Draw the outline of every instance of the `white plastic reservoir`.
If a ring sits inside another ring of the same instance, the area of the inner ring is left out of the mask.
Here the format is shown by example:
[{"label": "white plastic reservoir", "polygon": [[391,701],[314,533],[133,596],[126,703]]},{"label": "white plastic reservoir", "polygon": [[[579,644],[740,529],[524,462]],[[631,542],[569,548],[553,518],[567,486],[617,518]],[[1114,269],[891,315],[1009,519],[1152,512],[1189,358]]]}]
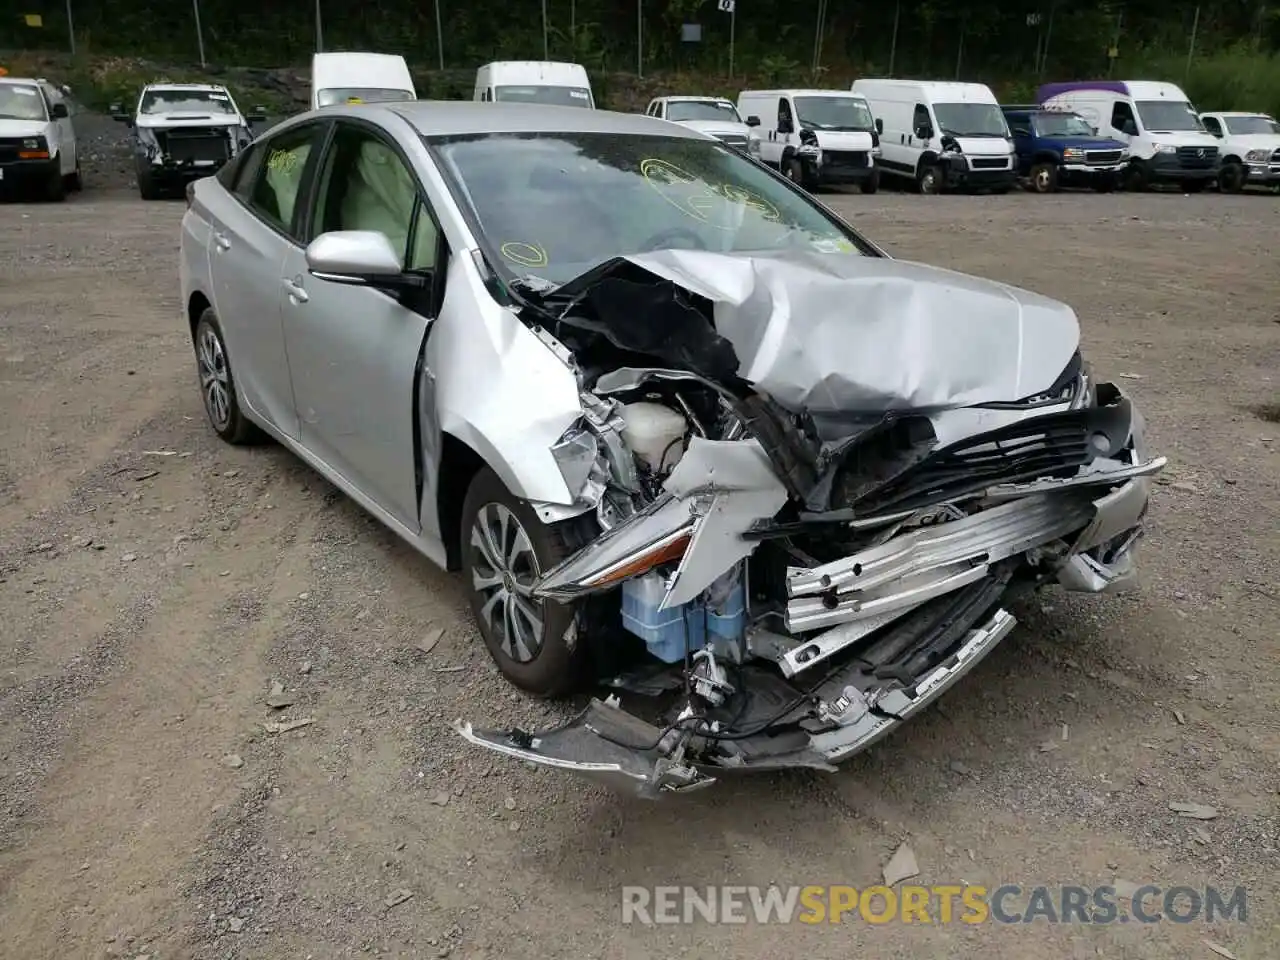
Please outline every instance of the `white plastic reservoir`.
[{"label": "white plastic reservoir", "polygon": [[682,415],[663,405],[649,402],[637,402],[623,405],[622,413],[625,423],[622,438],[637,458],[656,474],[664,474],[673,468],[679,461],[683,453],[683,439],[688,426]]}]

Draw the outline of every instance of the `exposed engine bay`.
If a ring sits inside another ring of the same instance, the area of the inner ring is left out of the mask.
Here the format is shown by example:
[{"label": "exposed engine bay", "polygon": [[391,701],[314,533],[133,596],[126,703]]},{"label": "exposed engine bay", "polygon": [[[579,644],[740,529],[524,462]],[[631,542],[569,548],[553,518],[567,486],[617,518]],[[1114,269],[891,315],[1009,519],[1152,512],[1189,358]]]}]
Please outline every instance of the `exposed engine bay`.
[{"label": "exposed engine bay", "polygon": [[[520,759],[569,770],[644,796],[705,787],[728,772],[799,767],[826,769],[871,744],[935,699],[1012,631],[1016,621],[1005,607],[1016,593],[1055,583],[1072,590],[1099,592],[1128,588],[1148,501],[1148,481],[1167,461],[1146,454],[1141,416],[1115,384],[1095,382],[1078,349],[1078,326],[1069,308],[1021,291],[890,259],[795,255],[753,258],[671,250],[610,261],[560,287],[521,287],[521,318],[575,369],[581,389],[582,415],[551,451],[576,501],[559,516],[592,527],[584,547],[538,577],[533,593],[545,601],[575,605],[579,635],[617,651],[630,643],[638,655],[603,679],[617,691],[555,731],[480,731],[459,720],[457,730],[471,742]],[[651,707],[624,711],[621,696]]]}]

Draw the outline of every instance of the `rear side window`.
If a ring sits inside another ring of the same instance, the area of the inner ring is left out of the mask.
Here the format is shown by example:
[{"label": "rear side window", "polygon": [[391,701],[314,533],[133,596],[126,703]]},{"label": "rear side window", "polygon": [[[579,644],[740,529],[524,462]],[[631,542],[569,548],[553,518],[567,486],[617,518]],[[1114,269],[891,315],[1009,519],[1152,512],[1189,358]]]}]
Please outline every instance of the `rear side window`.
[{"label": "rear side window", "polygon": [[288,130],[268,140],[259,142],[255,148],[261,155],[253,165],[254,173],[247,199],[248,205],[260,216],[290,236],[295,236],[295,212],[299,204],[303,177],[320,128],[319,124],[309,124]]}]

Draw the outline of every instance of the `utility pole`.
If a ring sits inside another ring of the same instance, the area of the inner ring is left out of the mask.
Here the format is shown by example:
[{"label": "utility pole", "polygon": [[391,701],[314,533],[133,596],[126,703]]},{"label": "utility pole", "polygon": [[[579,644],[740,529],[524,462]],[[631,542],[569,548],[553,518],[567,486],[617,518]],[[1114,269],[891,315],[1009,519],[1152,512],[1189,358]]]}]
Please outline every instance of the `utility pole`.
[{"label": "utility pole", "polygon": [[1189,48],[1184,76],[1184,81],[1189,77],[1189,73],[1194,55],[1195,46],[1198,29],[1200,8],[1197,4],[1195,10],[1192,28],[1190,38]]},{"label": "utility pole", "polygon": [[75,40],[75,34],[73,22],[72,7],[71,0],[66,0],[66,11],[70,44],[70,52],[73,57],[76,51]]},{"label": "utility pole", "polygon": [[193,0],[193,7],[199,54],[202,69],[207,66],[204,47],[199,7],[199,0]]}]

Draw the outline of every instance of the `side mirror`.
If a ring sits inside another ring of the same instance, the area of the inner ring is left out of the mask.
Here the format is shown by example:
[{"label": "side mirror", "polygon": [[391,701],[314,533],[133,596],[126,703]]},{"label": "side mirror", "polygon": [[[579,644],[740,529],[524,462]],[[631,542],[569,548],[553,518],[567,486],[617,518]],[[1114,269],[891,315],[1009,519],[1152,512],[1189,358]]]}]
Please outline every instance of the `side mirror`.
[{"label": "side mirror", "polygon": [[67,105],[64,103],[59,102],[52,105],[51,113],[52,119],[63,119],[69,117],[69,113]]},{"label": "side mirror", "polygon": [[874,122],[874,126],[877,134],[883,135],[883,119],[876,119]]},{"label": "side mirror", "polygon": [[62,84],[59,88],[60,92],[67,96],[71,96],[73,93],[72,88],[67,84]]},{"label": "side mirror", "polygon": [[395,251],[385,234],[375,231],[353,230],[328,232],[317,237],[306,247],[305,256],[310,273],[320,279],[340,284],[364,286],[390,290],[419,289],[425,287],[427,282],[424,276],[405,273],[400,255]]},{"label": "side mirror", "polygon": [[749,115],[746,120],[746,125],[749,127],[757,127],[761,125],[761,119],[756,115]]}]

